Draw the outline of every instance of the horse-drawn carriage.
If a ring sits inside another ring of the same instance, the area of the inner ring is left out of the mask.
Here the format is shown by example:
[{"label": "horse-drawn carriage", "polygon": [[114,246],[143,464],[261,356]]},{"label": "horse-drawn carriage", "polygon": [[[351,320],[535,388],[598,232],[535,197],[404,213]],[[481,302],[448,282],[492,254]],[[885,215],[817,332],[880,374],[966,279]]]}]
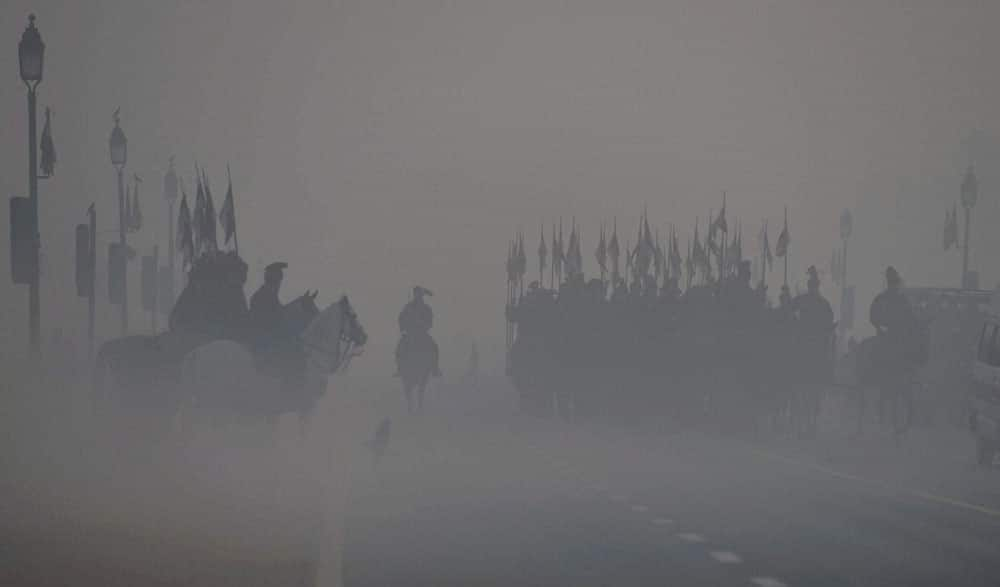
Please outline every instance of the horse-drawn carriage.
[{"label": "horse-drawn carriage", "polygon": [[[93,380],[96,406],[100,411],[125,410],[130,419],[142,414],[142,421],[166,425],[181,410],[187,407],[215,418],[247,417],[273,420],[283,413],[293,412],[304,418],[326,390],[326,378],[346,364],[356,349],[366,344],[366,334],[346,296],[322,310],[316,306],[316,293],[307,293],[285,305],[281,312],[281,331],[286,334],[279,345],[259,345],[250,332],[243,289],[246,279],[246,264],[234,253],[216,253],[200,257],[189,273],[189,281],[171,317],[170,329],[159,334],[129,336],[105,342],[97,354]],[[276,347],[280,358],[295,354],[296,362],[272,360]]]}]

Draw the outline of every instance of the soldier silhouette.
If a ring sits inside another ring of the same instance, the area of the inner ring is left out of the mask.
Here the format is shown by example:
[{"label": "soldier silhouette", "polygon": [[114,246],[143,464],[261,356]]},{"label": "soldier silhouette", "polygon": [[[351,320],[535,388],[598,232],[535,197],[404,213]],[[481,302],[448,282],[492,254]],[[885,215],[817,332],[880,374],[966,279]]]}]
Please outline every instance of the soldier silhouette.
[{"label": "soldier silhouette", "polygon": [[255,346],[260,347],[265,346],[276,337],[280,335],[282,304],[279,298],[279,294],[283,279],[283,272],[288,266],[286,262],[274,262],[265,267],[264,282],[252,296],[249,309],[250,322],[254,337]]},{"label": "soldier silhouette", "polygon": [[399,374],[400,359],[404,353],[421,345],[426,345],[432,357],[432,369],[431,374],[436,377],[441,377],[439,366],[439,349],[437,344],[431,336],[429,331],[433,325],[433,310],[424,300],[424,296],[433,296],[432,292],[420,286],[414,286],[413,291],[413,297],[404,307],[400,313],[398,320],[401,337],[396,349],[397,374]]},{"label": "soldier silhouette", "polygon": [[876,296],[870,308],[870,320],[872,324],[880,334],[887,334],[894,340],[903,338],[915,321],[915,316],[909,301],[902,293],[902,280],[896,269],[891,266],[885,271],[886,289]]},{"label": "soldier silhouette", "polygon": [[811,265],[807,271],[809,275],[807,286],[807,292],[796,297],[792,302],[792,310],[797,315],[800,332],[810,340],[826,340],[832,332],[834,315],[830,303],[820,294],[820,282],[817,269]]}]

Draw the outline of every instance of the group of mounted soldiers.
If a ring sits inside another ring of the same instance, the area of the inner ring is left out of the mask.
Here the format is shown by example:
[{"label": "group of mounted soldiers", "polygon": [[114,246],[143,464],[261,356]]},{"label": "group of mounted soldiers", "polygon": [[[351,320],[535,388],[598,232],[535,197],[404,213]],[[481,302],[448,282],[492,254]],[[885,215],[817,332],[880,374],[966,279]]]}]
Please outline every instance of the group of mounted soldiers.
[{"label": "group of mounted soldiers", "polygon": [[[235,340],[246,344],[253,351],[259,370],[281,376],[293,387],[305,368],[305,356],[296,336],[303,325],[288,320],[285,309],[300,302],[313,302],[318,292],[307,293],[286,304],[280,301],[281,288],[287,263],[277,262],[265,266],[263,282],[251,296],[248,304],[244,292],[248,271],[247,265],[235,252],[213,251],[201,255],[193,263],[188,273],[188,280],[169,317],[170,332],[195,332],[210,338]],[[396,353],[397,363],[410,352],[427,350],[430,375],[439,376],[437,345],[429,333],[433,323],[433,312],[424,299],[432,293],[423,287],[413,287],[413,296],[400,313],[398,321],[401,337]]]},{"label": "group of mounted soldiers", "polygon": [[[517,331],[509,352],[508,371],[526,409],[548,415],[560,405],[573,405],[575,416],[639,424],[712,415],[720,422],[734,424],[756,422],[760,416],[788,415],[793,426],[814,427],[822,388],[832,381],[836,353],[834,312],[823,294],[817,268],[808,267],[808,291],[793,297],[784,285],[775,304],[769,301],[764,284],[752,285],[750,261],[737,261],[731,275],[682,290],[676,278],[665,278],[659,288],[655,279],[637,277],[629,288],[621,278],[614,284],[601,279],[585,280],[581,271],[572,274],[553,291],[533,281],[522,296],[512,296],[505,315]],[[871,318],[876,327],[896,337],[907,331],[913,319],[907,300],[899,292],[901,278],[891,266],[886,272],[887,290],[873,303]]]}]

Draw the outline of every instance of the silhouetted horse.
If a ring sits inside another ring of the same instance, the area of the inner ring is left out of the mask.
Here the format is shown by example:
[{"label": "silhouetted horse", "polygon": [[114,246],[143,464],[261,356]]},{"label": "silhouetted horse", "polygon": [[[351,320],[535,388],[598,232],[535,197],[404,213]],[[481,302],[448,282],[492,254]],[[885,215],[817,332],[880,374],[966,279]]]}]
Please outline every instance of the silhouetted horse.
[{"label": "silhouetted horse", "polygon": [[328,377],[345,365],[355,350],[367,343],[367,336],[346,296],[320,312],[313,302],[314,296],[304,296],[284,309],[286,324],[300,326],[300,335],[293,340],[283,342],[281,353],[302,353],[296,359],[284,365],[279,364],[287,358],[279,357],[277,371],[265,372],[256,367],[259,363],[247,346],[233,341],[218,340],[194,349],[185,357],[181,386],[196,412],[210,416],[216,421],[233,417],[263,418],[273,423],[283,413],[296,413],[304,427],[306,417],[326,391]]},{"label": "silhouetted horse", "polygon": [[405,339],[400,351],[398,368],[409,412],[414,413],[422,410],[425,391],[433,371],[434,361],[432,342],[423,337],[430,337],[426,335],[406,335],[412,338]]}]

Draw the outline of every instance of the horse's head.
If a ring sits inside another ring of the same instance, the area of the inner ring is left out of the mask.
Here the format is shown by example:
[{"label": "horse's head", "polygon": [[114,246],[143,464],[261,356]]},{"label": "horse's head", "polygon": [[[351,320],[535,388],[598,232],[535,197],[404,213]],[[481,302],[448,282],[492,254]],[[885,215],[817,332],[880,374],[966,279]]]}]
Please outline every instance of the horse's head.
[{"label": "horse's head", "polygon": [[283,321],[290,332],[297,333],[302,332],[316,317],[320,312],[315,302],[318,290],[311,293],[307,291],[302,295],[285,305],[283,311]]},{"label": "horse's head", "polygon": [[317,359],[324,363],[329,372],[334,372],[344,365],[367,341],[367,335],[347,297],[343,296],[339,301],[331,305],[316,316],[304,333],[306,348],[316,353]]},{"label": "horse's head", "polygon": [[365,345],[367,341],[367,334],[360,322],[356,313],[350,303],[348,298],[345,294],[339,302],[341,306],[345,322],[342,331],[344,335],[342,339],[354,346],[361,347]]}]

